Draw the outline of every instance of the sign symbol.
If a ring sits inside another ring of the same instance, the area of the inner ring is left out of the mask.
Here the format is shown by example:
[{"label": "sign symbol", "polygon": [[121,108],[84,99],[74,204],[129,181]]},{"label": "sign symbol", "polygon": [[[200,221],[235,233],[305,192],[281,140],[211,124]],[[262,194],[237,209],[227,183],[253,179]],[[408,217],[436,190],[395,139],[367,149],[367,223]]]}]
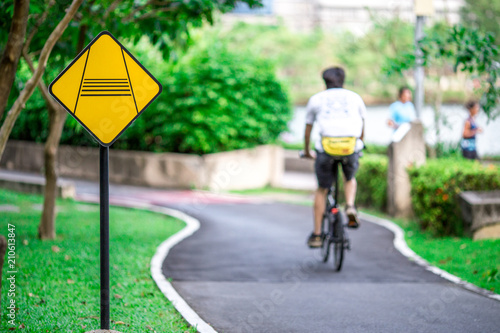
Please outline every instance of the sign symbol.
[{"label": "sign symbol", "polygon": [[131,96],[130,85],[128,79],[85,79],[81,91],[80,96],[88,97],[111,96]]},{"label": "sign symbol", "polygon": [[99,143],[104,146],[110,146],[123,132],[151,103],[162,92],[162,85],[139,62],[132,54],[107,31],[103,31],[67,66],[51,84],[49,88],[50,93],[76,120],[80,122]]}]

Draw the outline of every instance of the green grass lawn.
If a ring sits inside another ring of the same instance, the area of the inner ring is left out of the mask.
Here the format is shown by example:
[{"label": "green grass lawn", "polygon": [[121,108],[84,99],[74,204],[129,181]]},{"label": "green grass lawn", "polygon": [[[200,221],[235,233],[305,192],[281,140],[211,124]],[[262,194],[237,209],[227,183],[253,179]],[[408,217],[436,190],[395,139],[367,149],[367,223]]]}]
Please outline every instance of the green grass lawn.
[{"label": "green grass lawn", "polygon": [[371,210],[363,209],[367,213],[388,219],[394,222],[404,229],[405,233],[405,239],[409,247],[428,262],[466,281],[496,293],[500,293],[500,239],[492,240],[479,240],[475,241],[466,237],[447,237],[437,238],[432,236],[428,233],[421,230],[419,226],[416,222],[409,220],[391,218],[384,214]]},{"label": "green grass lawn", "polygon": [[[0,205],[11,204],[20,207],[20,212],[0,212],[0,233],[6,236],[8,223],[15,225],[17,247],[16,252],[16,327],[28,332],[85,332],[100,328],[100,305],[99,206],[66,200],[58,202],[57,241],[41,241],[37,239],[37,229],[41,213],[42,197],[0,190]],[[111,328],[123,332],[196,332],[183,319],[159,290],[151,277],[149,264],[158,244],[185,226],[181,221],[150,212],[112,207],[110,211],[110,258]],[[2,281],[2,316],[0,331],[7,332],[10,328],[6,314],[8,284],[6,280],[8,269],[5,264]]]}]

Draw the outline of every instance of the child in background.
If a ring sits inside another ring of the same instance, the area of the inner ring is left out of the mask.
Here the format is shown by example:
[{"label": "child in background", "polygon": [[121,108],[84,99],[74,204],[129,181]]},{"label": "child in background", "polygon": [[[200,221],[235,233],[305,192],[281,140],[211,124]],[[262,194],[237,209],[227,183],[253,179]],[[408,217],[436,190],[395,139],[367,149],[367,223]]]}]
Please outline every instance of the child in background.
[{"label": "child in background", "polygon": [[461,144],[462,152],[463,157],[474,160],[478,158],[476,147],[476,134],[483,132],[482,128],[478,127],[475,121],[475,117],[478,113],[480,108],[479,102],[471,100],[465,104],[465,106],[469,113],[469,117],[466,119],[463,132]]}]

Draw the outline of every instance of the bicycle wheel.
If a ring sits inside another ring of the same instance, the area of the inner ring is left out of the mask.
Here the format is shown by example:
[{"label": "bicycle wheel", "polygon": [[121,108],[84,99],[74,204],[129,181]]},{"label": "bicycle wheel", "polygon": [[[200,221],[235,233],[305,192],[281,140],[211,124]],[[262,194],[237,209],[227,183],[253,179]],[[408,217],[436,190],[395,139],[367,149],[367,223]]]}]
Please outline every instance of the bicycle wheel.
[{"label": "bicycle wheel", "polygon": [[340,212],[336,214],[334,224],[334,237],[333,241],[334,247],[334,267],[337,271],[341,271],[344,255],[344,215]]},{"label": "bicycle wheel", "polygon": [[322,233],[323,231],[322,240],[321,255],[323,262],[327,262],[329,257],[331,238],[330,232],[329,230],[330,220],[328,215],[325,215],[323,219],[322,226]]}]

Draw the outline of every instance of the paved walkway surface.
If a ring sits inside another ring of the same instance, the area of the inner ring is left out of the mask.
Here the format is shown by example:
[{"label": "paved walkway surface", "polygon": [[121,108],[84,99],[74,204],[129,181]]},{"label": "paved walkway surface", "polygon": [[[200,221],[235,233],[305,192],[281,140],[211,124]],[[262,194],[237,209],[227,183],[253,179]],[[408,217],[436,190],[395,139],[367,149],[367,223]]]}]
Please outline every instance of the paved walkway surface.
[{"label": "paved walkway surface", "polygon": [[[199,315],[219,332],[450,332],[498,332],[500,325],[500,302],[472,293],[442,279],[409,261],[393,248],[393,234],[382,227],[363,221],[359,230],[349,231],[353,250],[347,253],[342,272],[335,272],[331,261],[325,264],[319,261],[318,251],[309,249],[304,245],[311,226],[311,207],[258,200],[253,198],[186,191],[165,191],[126,186],[110,186],[111,203],[127,201],[151,203],[179,209],[199,219],[201,223],[200,230],[173,248],[163,266],[164,274],[169,277],[180,294]],[[98,187],[97,183],[76,181],[77,198],[97,198]]]},{"label": "paved walkway surface", "polygon": [[182,205],[176,206],[201,220],[201,229],[172,250],[164,265],[164,273],[173,280],[173,285],[194,309],[220,332],[489,332],[498,331],[500,326],[500,303],[467,291],[440,278],[406,259],[392,247],[393,234],[381,227],[365,222],[360,229],[349,233],[353,249],[348,253],[341,273],[334,272],[332,262],[321,263],[317,251],[306,248],[305,241],[310,229],[311,207],[275,203],[270,204],[232,204],[207,206],[202,209]]}]

